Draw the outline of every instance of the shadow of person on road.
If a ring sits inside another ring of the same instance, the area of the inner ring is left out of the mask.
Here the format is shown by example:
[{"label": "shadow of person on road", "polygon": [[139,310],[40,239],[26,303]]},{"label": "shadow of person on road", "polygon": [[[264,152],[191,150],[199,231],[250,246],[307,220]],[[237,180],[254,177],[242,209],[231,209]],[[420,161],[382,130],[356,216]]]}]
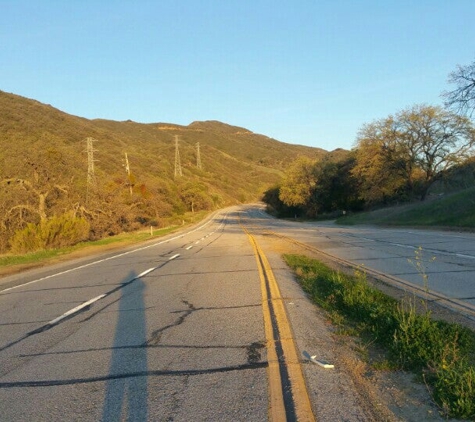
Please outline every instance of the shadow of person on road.
[{"label": "shadow of person on road", "polygon": [[[129,285],[125,286],[122,290],[122,295],[119,302],[118,317],[115,334],[109,374],[112,378],[107,381],[102,421],[116,421],[120,420],[137,421],[146,421],[148,412],[147,405],[148,394],[147,387],[147,349],[143,346],[146,341],[146,321],[144,301],[144,295],[145,283],[140,279],[136,279]],[[131,273],[127,280],[133,279],[135,274]]]}]

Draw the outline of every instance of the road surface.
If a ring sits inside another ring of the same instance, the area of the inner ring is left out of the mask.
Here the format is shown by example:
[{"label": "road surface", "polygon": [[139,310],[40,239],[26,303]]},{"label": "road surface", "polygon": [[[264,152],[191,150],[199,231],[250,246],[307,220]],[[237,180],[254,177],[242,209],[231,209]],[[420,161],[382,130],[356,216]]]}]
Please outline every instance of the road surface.
[{"label": "road surface", "polygon": [[366,226],[343,226],[326,222],[301,224],[290,221],[272,219],[261,209],[255,208],[251,211],[254,218],[254,224],[259,225],[262,230],[300,242],[352,266],[363,269],[378,275],[386,275],[385,280],[403,288],[412,289],[423,296],[427,289],[432,293],[431,298],[447,306],[463,312],[471,318],[475,318],[475,233],[399,228],[382,228]]},{"label": "road surface", "polygon": [[444,294],[472,306],[474,302],[473,280],[475,243],[472,235],[418,233],[412,241],[410,231],[340,228],[330,225],[301,224],[270,219],[258,205],[225,209],[196,227],[122,252],[71,262],[0,279],[0,420],[16,421],[33,420],[62,421],[66,420],[207,421],[323,420],[369,421],[377,419],[348,374],[338,364],[332,369],[324,369],[307,359],[311,355],[321,362],[339,362],[332,345],[334,341],[324,319],[308,301],[271,245],[272,233],[320,248],[327,253],[418,283],[418,274],[407,261],[419,245],[437,256],[436,263],[444,273],[436,277],[433,268],[428,269],[430,283]]}]

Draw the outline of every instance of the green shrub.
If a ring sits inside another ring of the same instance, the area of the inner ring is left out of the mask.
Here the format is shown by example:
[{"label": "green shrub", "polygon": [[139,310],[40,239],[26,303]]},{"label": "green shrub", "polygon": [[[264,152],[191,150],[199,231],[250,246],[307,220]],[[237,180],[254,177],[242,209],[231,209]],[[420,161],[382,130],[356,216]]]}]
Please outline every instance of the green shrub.
[{"label": "green shrub", "polygon": [[475,420],[475,368],[467,364],[466,360],[462,360],[453,365],[444,364],[437,368],[436,380],[433,384],[434,398],[445,411],[449,415],[453,417],[469,419]]},{"label": "green shrub", "polygon": [[368,285],[364,272],[357,271],[354,277],[333,271],[321,263],[303,256],[287,255],[283,257],[289,266],[294,269],[304,290],[311,294],[313,300],[328,311],[331,319],[338,322],[340,330],[345,323],[358,328],[362,334],[369,335],[382,346],[387,348],[390,361],[386,366],[409,369],[420,375],[425,375],[426,381],[432,388],[434,399],[445,411],[448,416],[470,418],[475,419],[475,369],[473,365],[475,346],[475,334],[470,330],[457,324],[433,320],[427,306],[427,302],[422,303],[421,312],[416,311],[417,299],[415,297],[398,302]]},{"label": "green shrub", "polygon": [[23,253],[36,251],[46,249],[53,249],[73,245],[81,241],[88,239],[89,233],[89,224],[85,219],[76,217],[69,213],[64,214],[56,217],[56,216],[38,224],[29,223],[24,229],[17,231],[11,240],[11,250],[15,253]]}]

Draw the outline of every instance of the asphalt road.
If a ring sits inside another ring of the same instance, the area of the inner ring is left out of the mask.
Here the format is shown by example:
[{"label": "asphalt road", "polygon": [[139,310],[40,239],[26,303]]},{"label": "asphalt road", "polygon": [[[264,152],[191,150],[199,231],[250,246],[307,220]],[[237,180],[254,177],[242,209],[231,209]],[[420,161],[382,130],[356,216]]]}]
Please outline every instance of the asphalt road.
[{"label": "asphalt road", "polygon": [[342,228],[330,225],[303,224],[274,220],[264,214],[260,206],[230,208],[220,212],[199,226],[123,252],[71,262],[0,279],[0,421],[119,420],[160,421],[266,421],[269,414],[269,344],[263,319],[263,279],[255,251],[242,227],[247,227],[263,245],[282,292],[281,302],[285,304],[301,362],[292,362],[302,366],[313,411],[318,420],[373,420],[352,381],[338,365],[333,370],[321,369],[304,357],[312,354],[323,361],[335,361],[330,333],[324,319],[307,300],[276,252],[271,250],[269,237],[259,236],[265,231],[273,231],[319,247],[329,253],[391,273],[417,283],[420,276],[407,260],[419,245],[435,256],[440,275],[431,266],[428,270],[430,286],[474,305],[475,236],[425,232],[387,230]]},{"label": "asphalt road", "polygon": [[462,311],[475,318],[475,233],[398,228],[382,228],[366,226],[341,226],[331,222],[303,223],[272,219],[256,206],[251,212],[254,217],[254,224],[266,231],[273,232],[301,242],[327,254],[362,269],[389,276],[386,280],[404,288],[414,287],[421,295],[427,290],[433,293],[433,299]]},{"label": "asphalt road", "polygon": [[[125,253],[40,274],[32,273],[16,279],[28,283],[3,291],[0,297],[0,420],[11,421],[38,420],[161,420],[267,420],[267,383],[260,286],[256,279],[256,260],[249,242],[234,217],[223,213],[196,230]],[[94,299],[96,301],[72,316],[56,321],[69,311]]]}]

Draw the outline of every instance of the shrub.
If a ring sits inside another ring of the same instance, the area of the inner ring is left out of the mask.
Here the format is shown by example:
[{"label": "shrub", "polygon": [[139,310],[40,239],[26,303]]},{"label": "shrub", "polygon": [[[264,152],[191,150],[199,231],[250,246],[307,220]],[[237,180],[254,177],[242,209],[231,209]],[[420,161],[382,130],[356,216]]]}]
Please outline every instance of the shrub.
[{"label": "shrub", "polygon": [[[345,322],[356,326],[366,334],[370,334],[381,345],[387,348],[391,361],[388,365],[411,370],[417,374],[425,376],[426,381],[432,389],[434,399],[448,416],[468,418],[475,420],[475,369],[474,365],[475,335],[471,330],[456,324],[433,320],[426,301],[422,303],[421,312],[416,310],[417,299],[414,297],[398,302],[368,285],[364,274],[359,271],[353,277],[333,271],[321,263],[303,256],[288,255],[284,257],[289,266],[294,269],[304,290],[311,294],[314,301],[328,311],[332,320],[337,321],[340,326]],[[425,275],[424,268],[420,275]]]},{"label": "shrub", "polygon": [[475,368],[467,364],[466,360],[462,360],[453,365],[442,364],[437,370],[436,380],[433,384],[435,401],[444,409],[445,413],[454,417],[470,419],[475,420]]},{"label": "shrub", "polygon": [[28,223],[24,229],[17,231],[11,240],[11,250],[15,253],[22,253],[31,252],[44,249],[53,249],[73,245],[81,241],[88,239],[89,233],[89,223],[83,218],[76,217],[71,213],[67,213],[51,218],[38,224]]}]

